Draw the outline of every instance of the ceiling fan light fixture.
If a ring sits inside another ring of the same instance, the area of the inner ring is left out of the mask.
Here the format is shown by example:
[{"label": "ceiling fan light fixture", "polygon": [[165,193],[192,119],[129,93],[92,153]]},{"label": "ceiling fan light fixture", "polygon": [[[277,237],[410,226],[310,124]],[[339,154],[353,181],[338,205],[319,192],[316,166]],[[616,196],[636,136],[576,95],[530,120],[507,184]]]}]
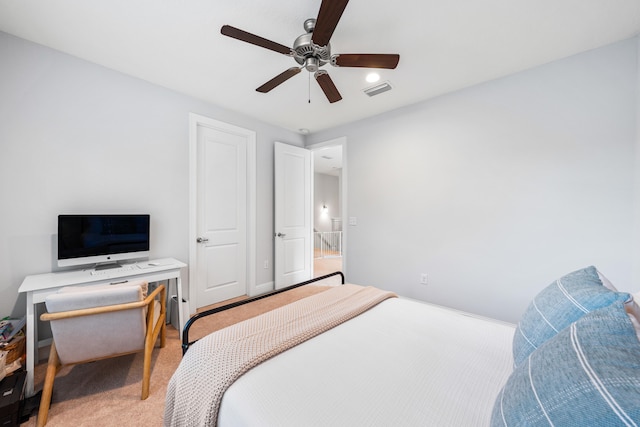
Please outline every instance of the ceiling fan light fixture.
[{"label": "ceiling fan light fixture", "polygon": [[306,70],[310,72],[311,73],[315,73],[319,68],[321,65],[319,60],[313,57],[309,57],[307,58],[306,58],[304,66]]}]

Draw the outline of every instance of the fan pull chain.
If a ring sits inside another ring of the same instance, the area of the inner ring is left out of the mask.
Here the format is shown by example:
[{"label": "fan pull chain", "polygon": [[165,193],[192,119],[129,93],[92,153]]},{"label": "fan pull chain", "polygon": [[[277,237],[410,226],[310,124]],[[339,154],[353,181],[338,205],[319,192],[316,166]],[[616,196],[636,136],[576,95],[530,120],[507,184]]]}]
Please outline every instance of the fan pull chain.
[{"label": "fan pull chain", "polygon": [[311,93],[310,86],[311,88],[310,77],[311,73],[309,71],[308,73],[308,102],[310,105],[311,101],[310,97],[311,95],[310,91]]}]

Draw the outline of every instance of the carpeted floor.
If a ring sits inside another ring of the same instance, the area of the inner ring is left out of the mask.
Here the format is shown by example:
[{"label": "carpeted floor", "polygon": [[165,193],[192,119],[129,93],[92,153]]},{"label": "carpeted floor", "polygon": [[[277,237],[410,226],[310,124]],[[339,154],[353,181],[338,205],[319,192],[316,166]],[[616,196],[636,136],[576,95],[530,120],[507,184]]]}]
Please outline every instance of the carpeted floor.
[{"label": "carpeted floor", "polygon": [[318,277],[337,271],[342,271],[343,268],[342,263],[342,257],[335,257],[331,258],[320,258],[314,259],[314,277]]},{"label": "carpeted floor", "polygon": [[[49,414],[47,426],[99,427],[104,426],[162,426],[165,394],[168,382],[181,360],[181,348],[177,330],[168,325],[166,345],[164,349],[156,348],[153,353],[150,392],[148,399],[140,401],[143,357],[142,353],[63,368],[56,377],[51,408]],[[327,289],[325,286],[308,285],[214,315],[196,322],[191,330],[190,339],[195,339],[213,331]],[[41,390],[43,383],[47,363],[40,363],[35,370],[35,390]],[[33,416],[21,426],[36,426],[36,415],[34,411]]]}]

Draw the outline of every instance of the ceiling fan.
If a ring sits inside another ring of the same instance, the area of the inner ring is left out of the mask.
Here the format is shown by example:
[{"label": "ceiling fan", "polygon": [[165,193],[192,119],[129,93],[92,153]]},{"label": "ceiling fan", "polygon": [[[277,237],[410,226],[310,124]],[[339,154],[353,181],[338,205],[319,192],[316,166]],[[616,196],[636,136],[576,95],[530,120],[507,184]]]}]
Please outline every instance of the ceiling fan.
[{"label": "ceiling fan", "polygon": [[256,89],[257,92],[266,93],[298,74],[304,68],[315,76],[316,80],[326,96],[330,103],[338,102],[342,97],[326,70],[319,69],[327,63],[337,67],[357,67],[395,69],[399,61],[399,54],[331,54],[330,39],[347,5],[348,0],[322,0],[317,19],[307,19],[304,23],[305,34],[300,35],[295,41],[292,48],[286,46],[228,25],[224,25],[220,30],[223,35],[262,47],[294,58],[301,67],[293,67],[283,72]]}]

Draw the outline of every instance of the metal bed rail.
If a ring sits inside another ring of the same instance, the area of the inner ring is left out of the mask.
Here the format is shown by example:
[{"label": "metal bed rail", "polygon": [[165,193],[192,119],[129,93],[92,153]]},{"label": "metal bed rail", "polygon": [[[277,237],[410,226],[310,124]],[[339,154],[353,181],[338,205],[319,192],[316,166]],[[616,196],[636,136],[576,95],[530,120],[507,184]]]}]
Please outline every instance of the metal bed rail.
[{"label": "metal bed rail", "polygon": [[204,311],[193,316],[187,321],[183,329],[182,342],[182,354],[184,355],[190,346],[198,340],[195,340],[190,342],[188,337],[190,328],[195,321],[204,317],[246,304],[272,296],[306,285],[327,279],[328,278],[339,275],[341,278],[341,284],[345,285],[345,277],[341,271],[336,272],[321,276],[277,290],[246,299]]}]

